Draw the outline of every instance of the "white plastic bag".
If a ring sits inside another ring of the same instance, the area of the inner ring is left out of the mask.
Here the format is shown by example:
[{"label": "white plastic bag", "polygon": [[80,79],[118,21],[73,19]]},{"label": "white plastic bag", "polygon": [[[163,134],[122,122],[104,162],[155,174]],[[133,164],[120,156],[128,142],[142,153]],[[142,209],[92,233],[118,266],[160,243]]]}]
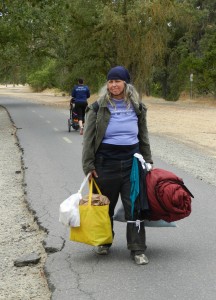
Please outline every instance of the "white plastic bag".
[{"label": "white plastic bag", "polygon": [[73,227],[79,227],[80,225],[80,218],[79,207],[79,203],[82,198],[82,196],[81,192],[85,185],[88,180],[90,174],[88,174],[85,178],[80,187],[80,188],[77,193],[73,194],[68,198],[65,200],[60,204],[59,213],[59,223],[60,221],[63,225]]},{"label": "white plastic bag", "polygon": [[77,193],[72,195],[61,203],[60,206],[59,216],[59,220],[63,225],[68,226],[79,227],[80,225],[79,203],[79,202],[81,199],[82,198],[80,193]]}]

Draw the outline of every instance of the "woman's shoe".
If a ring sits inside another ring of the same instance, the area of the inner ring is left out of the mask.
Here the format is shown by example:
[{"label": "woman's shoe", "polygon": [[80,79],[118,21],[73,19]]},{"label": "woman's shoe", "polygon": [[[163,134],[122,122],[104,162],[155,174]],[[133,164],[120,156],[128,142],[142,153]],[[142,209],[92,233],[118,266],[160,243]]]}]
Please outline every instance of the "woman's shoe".
[{"label": "woman's shoe", "polygon": [[134,256],[134,260],[137,265],[145,265],[149,263],[149,261],[145,254],[139,254]]},{"label": "woman's shoe", "polygon": [[100,255],[108,255],[109,251],[109,246],[103,245],[99,245],[101,246],[97,246],[97,248],[95,250],[96,253]]},{"label": "woman's shoe", "polygon": [[140,251],[136,251],[132,250],[131,253],[131,257],[135,262],[138,265],[143,265],[148,264],[149,260],[148,259],[144,253],[140,253]]}]

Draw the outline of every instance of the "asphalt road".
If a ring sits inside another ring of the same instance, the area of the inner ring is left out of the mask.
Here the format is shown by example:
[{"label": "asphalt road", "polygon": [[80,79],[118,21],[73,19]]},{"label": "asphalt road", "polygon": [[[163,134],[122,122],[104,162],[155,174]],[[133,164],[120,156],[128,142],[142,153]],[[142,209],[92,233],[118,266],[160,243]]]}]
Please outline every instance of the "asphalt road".
[{"label": "asphalt road", "polygon": [[[68,110],[52,107],[12,98],[1,97],[0,104],[6,107],[17,129],[17,135],[24,152],[23,157],[26,170],[25,175],[27,194],[29,205],[34,212],[40,225],[49,233],[45,245],[49,253],[45,267],[52,292],[52,299],[59,300],[102,300],[114,299],[119,300],[127,299],[134,300],[148,299],[153,300],[169,300],[173,299],[182,300],[212,300],[216,298],[216,233],[215,209],[216,187],[198,179],[182,170],[167,164],[155,156],[155,166],[175,172],[178,176],[183,178],[186,185],[195,196],[192,205],[193,210],[191,216],[178,222],[178,228],[146,228],[147,234],[147,249],[146,254],[151,262],[145,266],[136,266],[129,256],[129,252],[126,247],[125,224],[115,222],[115,240],[109,256],[99,256],[94,253],[91,246],[76,243],[69,241],[69,230],[58,221],[60,203],[71,194],[77,191],[84,177],[81,167],[82,138],[77,131],[68,132],[67,128]],[[154,141],[154,135],[150,138]]]}]

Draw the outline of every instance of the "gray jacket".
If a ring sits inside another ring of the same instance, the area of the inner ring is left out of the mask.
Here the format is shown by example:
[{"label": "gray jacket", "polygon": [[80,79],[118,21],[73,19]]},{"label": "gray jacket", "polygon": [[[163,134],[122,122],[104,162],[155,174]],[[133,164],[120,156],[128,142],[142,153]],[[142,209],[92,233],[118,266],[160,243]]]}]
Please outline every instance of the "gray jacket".
[{"label": "gray jacket", "polygon": [[[102,98],[98,100],[99,108],[96,113],[91,103],[86,109],[85,120],[85,126],[84,130],[83,143],[82,162],[83,170],[86,175],[91,171],[95,169],[94,163],[95,159],[95,155],[101,143],[106,131],[110,118],[110,112],[107,106],[108,106],[107,100]],[[140,152],[144,158],[146,162],[153,163],[152,158],[149,141],[148,132],[147,126],[146,115],[147,110],[144,104],[140,105],[131,101],[138,118],[138,135]]]}]

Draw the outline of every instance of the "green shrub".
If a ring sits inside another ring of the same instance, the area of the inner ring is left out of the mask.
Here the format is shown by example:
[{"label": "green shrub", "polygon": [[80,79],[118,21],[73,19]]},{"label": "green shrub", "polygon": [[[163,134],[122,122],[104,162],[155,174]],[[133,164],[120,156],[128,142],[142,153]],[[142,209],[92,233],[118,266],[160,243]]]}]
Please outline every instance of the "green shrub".
[{"label": "green shrub", "polygon": [[42,68],[30,74],[27,79],[27,82],[35,92],[39,92],[44,90],[48,88],[52,88],[56,86],[55,75],[55,62],[51,60],[50,62],[50,60],[44,64]]}]

